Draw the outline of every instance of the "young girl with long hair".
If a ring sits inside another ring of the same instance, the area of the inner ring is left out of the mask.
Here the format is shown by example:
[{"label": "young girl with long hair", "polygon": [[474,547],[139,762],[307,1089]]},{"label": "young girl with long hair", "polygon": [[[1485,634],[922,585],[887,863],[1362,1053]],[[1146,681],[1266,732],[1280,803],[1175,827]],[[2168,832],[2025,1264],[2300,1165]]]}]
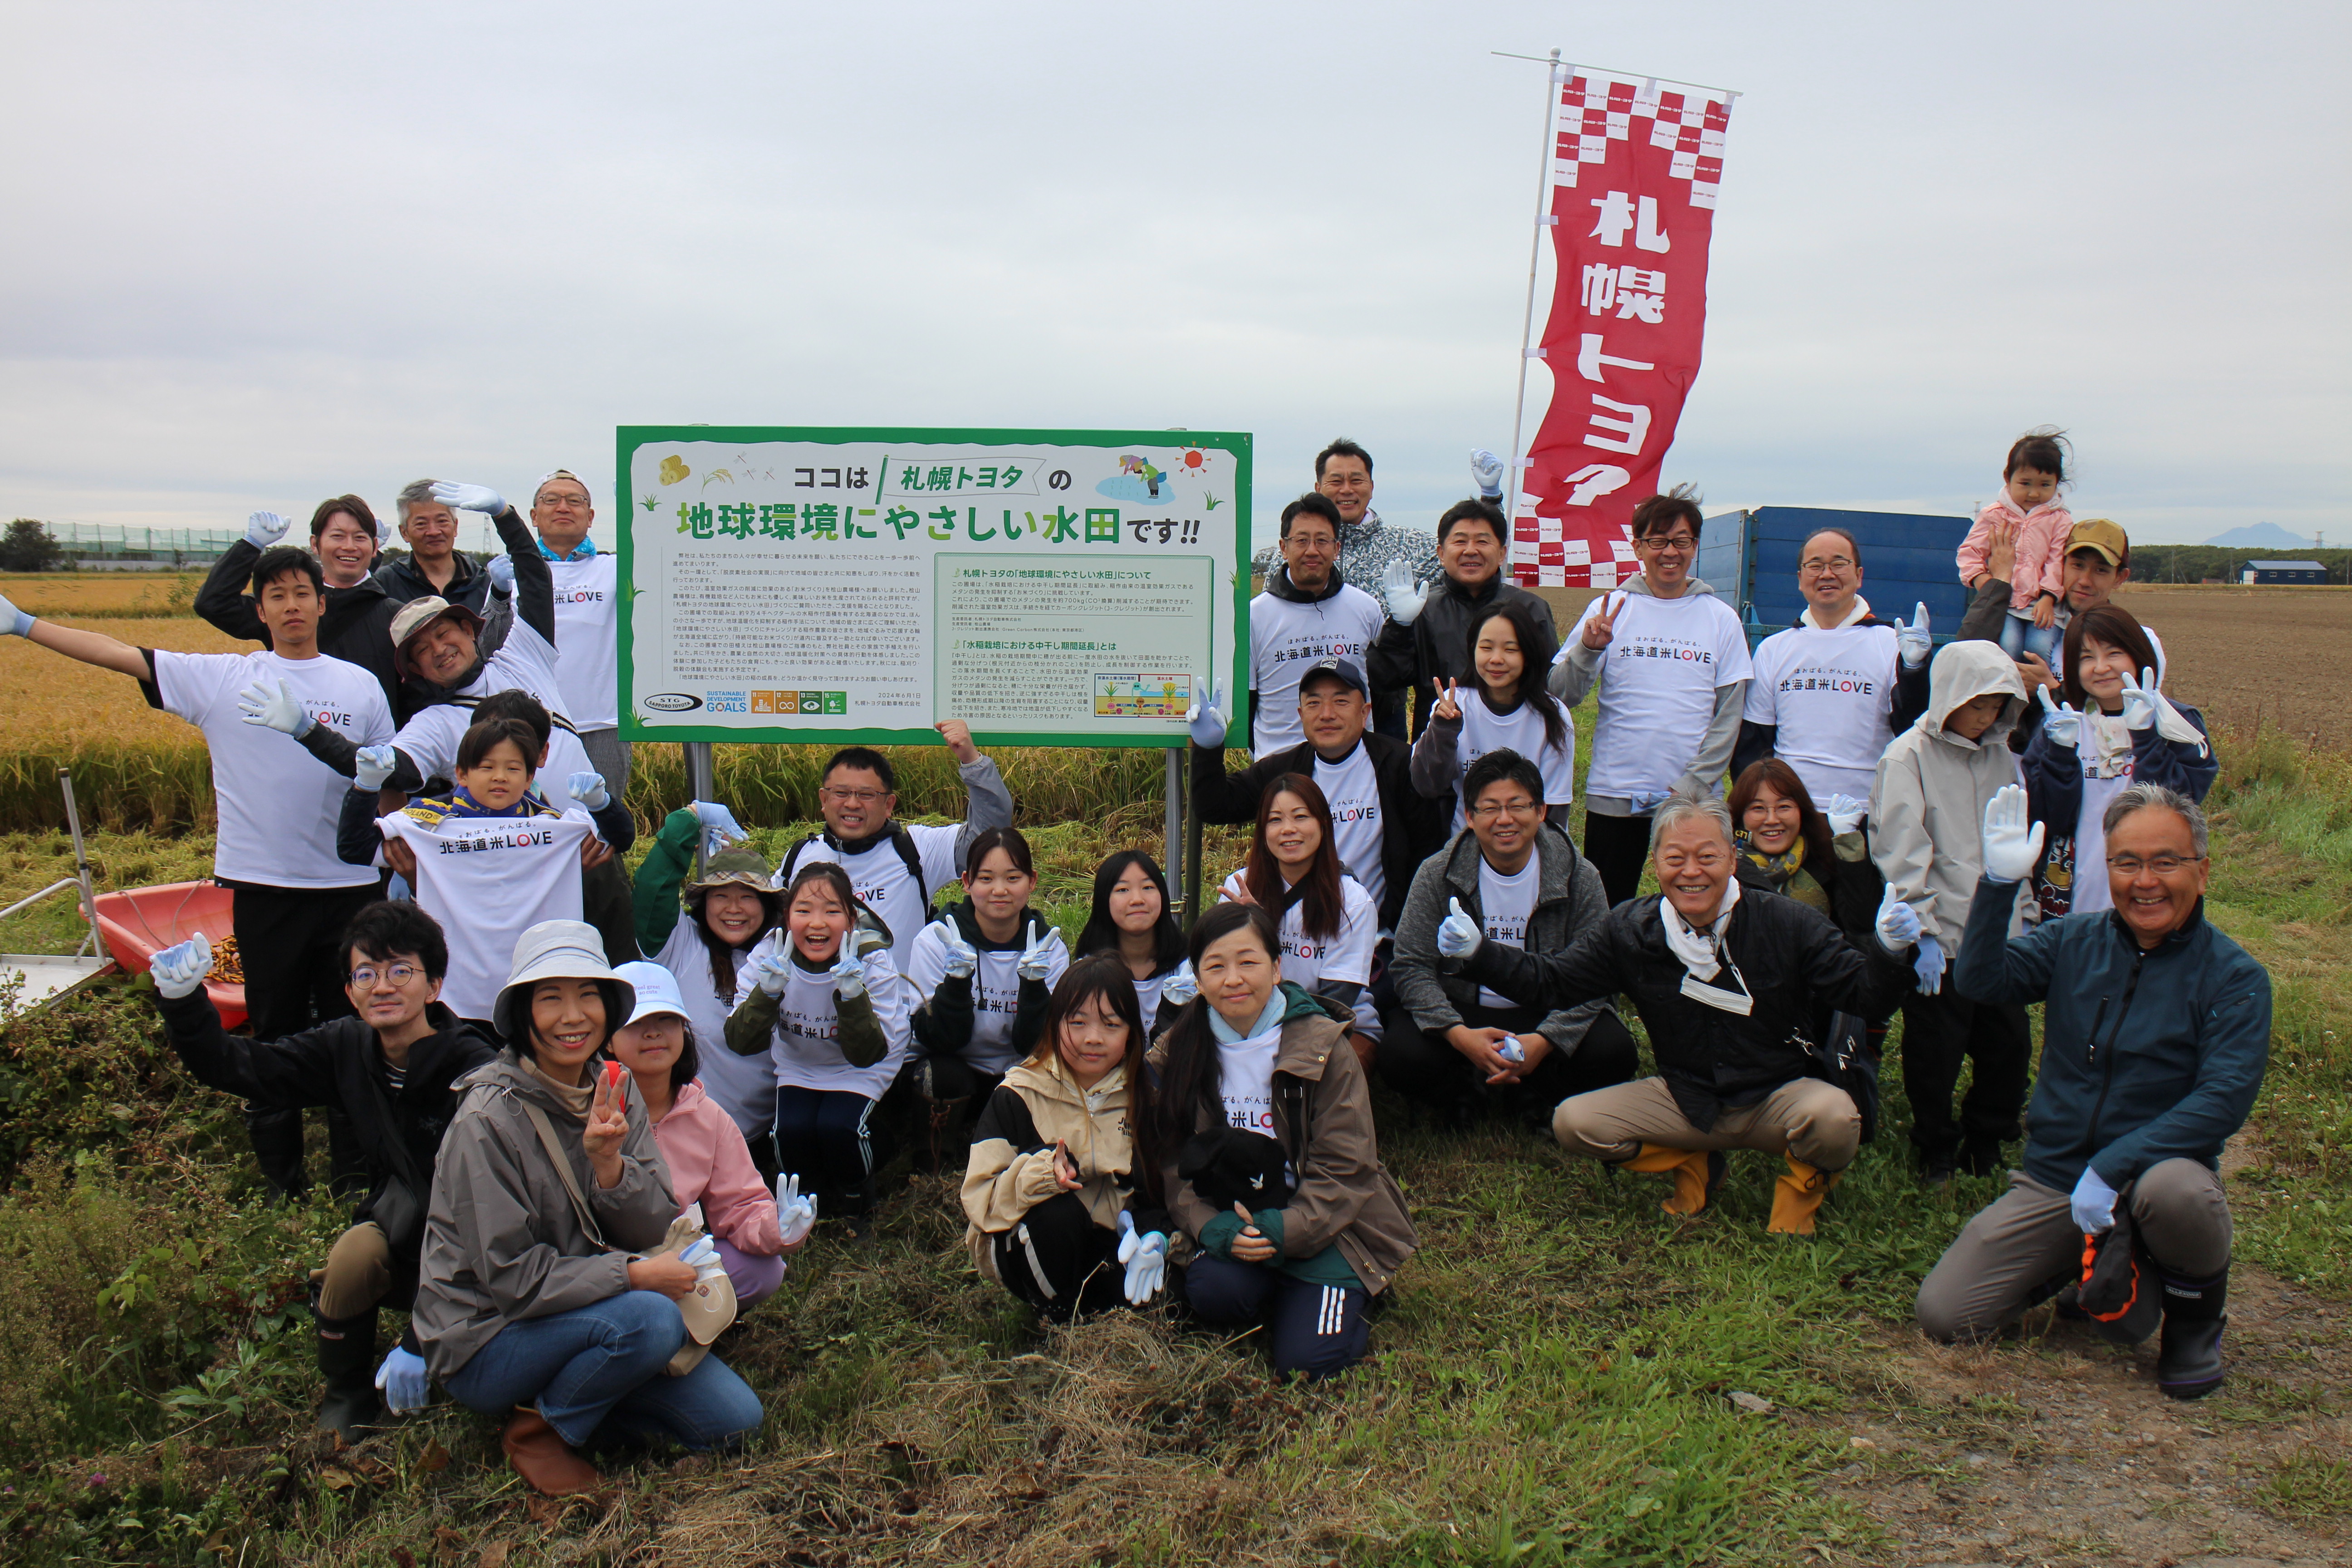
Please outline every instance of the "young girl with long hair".
[{"label": "young girl with long hair", "polygon": [[1325,996],[1349,1011],[1353,1020],[1350,1041],[1361,1062],[1369,1065],[1382,1032],[1369,994],[1379,914],[1367,891],[1340,867],[1328,801],[1318,785],[1306,775],[1292,773],[1275,779],[1262,796],[1245,866],[1227,878],[1220,890],[1224,899],[1261,907],[1277,924],[1286,975],[1302,989]]},{"label": "young girl with long hair", "polygon": [[1156,861],[1141,849],[1116,851],[1099,866],[1095,876],[1089,916],[1076,943],[1078,956],[1113,952],[1121,959],[1136,989],[1140,1015],[1147,1034],[1154,1028],[1164,987],[1183,964],[1185,945],[1163,872]]},{"label": "young girl with long hair", "polygon": [[1453,833],[1467,826],[1466,804],[1460,798],[1462,779],[1479,757],[1495,751],[1509,749],[1535,763],[1543,780],[1547,819],[1565,832],[1574,795],[1575,731],[1572,718],[1545,687],[1549,667],[1538,662],[1542,650],[1553,646],[1523,604],[1501,600],[1474,619],[1468,631],[1467,661],[1475,679],[1470,686],[1446,679],[1413,750],[1410,776],[1417,793],[1433,799],[1454,797]]}]

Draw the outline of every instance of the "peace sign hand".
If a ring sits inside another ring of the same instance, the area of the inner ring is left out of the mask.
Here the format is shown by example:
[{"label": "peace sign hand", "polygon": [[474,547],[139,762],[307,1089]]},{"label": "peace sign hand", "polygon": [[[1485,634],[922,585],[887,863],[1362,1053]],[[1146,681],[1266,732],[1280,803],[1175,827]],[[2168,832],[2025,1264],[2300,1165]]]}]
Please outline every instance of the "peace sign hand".
[{"label": "peace sign hand", "polygon": [[2043,732],[2053,746],[2072,749],[2078,745],[2083,714],[2068,703],[2053,703],[2049,687],[2037,688],[2037,695],[2046,716],[2042,722]]},{"label": "peace sign hand", "polygon": [[961,937],[950,916],[942,914],[935,923],[943,949],[943,973],[947,977],[963,978],[971,976],[976,968],[977,959],[976,950]]},{"label": "peace sign hand", "polygon": [[1029,922],[1024,953],[1016,965],[1016,974],[1023,980],[1045,981],[1050,971],[1052,956],[1048,947],[1051,930],[1041,935],[1038,923],[1034,920]]},{"label": "peace sign hand", "polygon": [[2126,730],[2133,731],[2152,728],[2157,722],[2158,703],[2157,673],[2152,667],[2144,668],[2137,682],[2127,670],[2120,678],[2123,704],[2120,716]]},{"label": "peace sign hand", "polygon": [[1433,718],[1449,721],[1458,721],[1463,715],[1458,701],[1458,681],[1449,678],[1444,684],[1444,691],[1431,711]]},{"label": "peace sign hand", "polygon": [[1603,594],[1601,607],[1587,617],[1581,626],[1580,640],[1583,647],[1593,651],[1600,651],[1609,647],[1613,639],[1615,620],[1622,612],[1630,595],[1620,594],[1613,607],[1608,603],[1608,595]]},{"label": "peace sign hand", "polygon": [[617,1183],[621,1173],[621,1148],[627,1135],[628,1070],[618,1061],[608,1061],[595,1082],[590,1110],[583,1135],[583,1146],[596,1174],[599,1187],[609,1188]]}]

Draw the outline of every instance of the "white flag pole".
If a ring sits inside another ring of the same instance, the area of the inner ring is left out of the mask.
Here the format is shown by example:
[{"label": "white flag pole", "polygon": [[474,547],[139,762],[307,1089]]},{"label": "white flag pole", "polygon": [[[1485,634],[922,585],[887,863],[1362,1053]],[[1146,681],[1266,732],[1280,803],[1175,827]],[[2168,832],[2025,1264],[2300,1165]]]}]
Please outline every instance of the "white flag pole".
[{"label": "white flag pole", "polygon": [[1546,209],[1550,183],[1549,169],[1560,72],[1560,51],[1555,47],[1549,52],[1535,216],[1532,226],[1529,268],[1524,312],[1511,441],[1507,460],[1510,487],[1506,520],[1515,517],[1525,492],[1522,475],[1528,465],[1520,446],[1529,340],[1532,330],[1532,313],[1539,268],[1541,239],[1549,216]]}]

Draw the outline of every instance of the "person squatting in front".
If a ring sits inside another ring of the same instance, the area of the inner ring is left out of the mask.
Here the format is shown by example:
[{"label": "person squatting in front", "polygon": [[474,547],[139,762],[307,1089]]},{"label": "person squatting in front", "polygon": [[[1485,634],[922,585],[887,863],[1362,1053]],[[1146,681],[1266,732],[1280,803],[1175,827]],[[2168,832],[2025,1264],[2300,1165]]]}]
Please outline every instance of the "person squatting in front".
[{"label": "person squatting in front", "polygon": [[773,1144],[782,1170],[818,1200],[824,1215],[840,1221],[849,1240],[868,1239],[877,1201],[874,1176],[882,1163],[874,1146],[872,1114],[908,1058],[909,992],[890,958],[890,931],[854,893],[846,872],[829,858],[803,865],[783,891],[784,923],[761,938],[739,971],[737,997],[723,1031],[728,1047],[740,1056],[767,1055],[775,1073]]},{"label": "person squatting in front", "polygon": [[[317,1425],[355,1442],[381,1415],[373,1374],[379,1307],[407,1310],[417,1288],[425,1213],[438,1148],[458,1104],[457,1082],[492,1059],[497,1049],[437,1000],[449,957],[442,929],[413,902],[376,902],[363,908],[341,936],[352,1015],[269,1042],[227,1034],[204,987],[215,958],[203,933],[154,954],[150,966],[169,1041],[196,1079],[263,1109],[296,1112],[312,1105],[339,1110],[349,1120],[367,1191],[310,1284],[319,1365],[327,1387]],[[401,1342],[413,1354],[417,1348],[413,1330]]]},{"label": "person squatting in front", "polygon": [[1030,847],[1016,828],[994,826],[973,837],[966,852],[962,880],[967,900],[950,906],[919,933],[911,950],[907,977],[916,998],[911,1024],[915,1049],[909,1076],[926,1113],[925,1168],[937,1171],[957,1139],[956,1119],[964,1108],[984,1100],[1013,1064],[1030,1056],[1040,1037],[1051,987],[1068,965],[1068,951],[1057,929],[1031,910],[1027,900],[1036,883]]},{"label": "person squatting in front", "polygon": [[1824,914],[1780,894],[1744,890],[1737,876],[1732,824],[1720,801],[1672,798],[1654,813],[1652,864],[1664,892],[1621,902],[1563,954],[1535,953],[1486,939],[1477,921],[1457,910],[1438,926],[1436,950],[1469,979],[1524,1005],[1568,1007],[1622,991],[1633,1000],[1655,1054],[1661,1076],[1573,1097],[1558,1106],[1552,1129],[1564,1148],[1630,1171],[1671,1173],[1675,1190],[1662,1205],[1670,1214],[1694,1215],[1706,1206],[1726,1171],[1721,1151],[1743,1147],[1784,1154],[1790,1170],[1778,1179],[1768,1230],[1811,1236],[1820,1205],[1858,1152],[1863,1116],[1852,1091],[1825,1076],[1834,1069],[1811,1035],[1825,1006],[1868,1017],[1888,1009],[1909,984],[1916,918],[1891,897],[1881,905],[1873,941],[1852,946]]},{"label": "person squatting in front", "polygon": [[1493,940],[1537,952],[1560,952],[1607,919],[1608,906],[1599,872],[1546,817],[1542,773],[1517,752],[1504,748],[1481,755],[1463,780],[1470,825],[1416,874],[1397,933],[1393,973],[1397,995],[1380,1049],[1379,1067],[1392,1089],[1452,1124],[1465,1126],[1486,1105],[1515,1112],[1535,1129],[1549,1129],[1555,1108],[1566,1098],[1630,1080],[1638,1064],[1636,1043],[1604,997],[1563,1009],[1528,1008],[1444,969],[1434,939],[1450,907],[1462,909]]},{"label": "person squatting in front", "polygon": [[524,931],[493,1014],[507,1047],[461,1083],[467,1093],[443,1141],[433,1188],[412,1328],[423,1348],[423,1366],[404,1359],[385,1385],[395,1409],[423,1405],[426,1371],[460,1403],[483,1415],[509,1416],[501,1442],[512,1466],[533,1489],[552,1496],[596,1490],[603,1479],[577,1449],[596,1437],[669,1439],[696,1451],[732,1443],[761,1423],[759,1397],[716,1356],[688,1354],[688,1312],[704,1300],[695,1253],[661,1250],[678,1210],[648,1114],[607,1049],[614,1026],[635,1012],[635,990],[607,964],[593,926],[554,920]]},{"label": "person squatting in front", "polygon": [[1368,1310],[1418,1245],[1399,1186],[1380,1162],[1366,1073],[1345,1042],[1347,1009],[1284,981],[1276,922],[1258,905],[1227,902],[1210,910],[1193,926],[1187,947],[1201,989],[1149,1053],[1150,1070],[1130,1087],[1146,1205],[1165,1208],[1195,1249],[1181,1274],[1184,1298],[1194,1315],[1210,1323],[1264,1323],[1276,1372],[1328,1378],[1360,1361],[1369,1345]]},{"label": "person squatting in front", "polygon": [[1146,1209],[1139,1219],[1130,1120],[1132,1087],[1143,1058],[1145,1029],[1127,965],[1113,952],[1074,963],[1053,989],[1037,1044],[992,1091],[976,1121],[961,1189],[968,1247],[977,1269],[1049,1321],[1061,1322],[1126,1301],[1141,1307],[1158,1293],[1164,1280],[1171,1223],[1163,1211]]},{"label": "person squatting in front", "polygon": [[[2008,1191],[1971,1220],[1919,1287],[1916,1316],[1924,1333],[1945,1343],[1990,1339],[2033,1304],[2059,1295],[2061,1311],[2085,1307],[2091,1261],[2116,1248],[2142,1280],[2137,1295],[2162,1302],[2158,1385],[2172,1398],[2198,1398],[2221,1384],[2232,1223],[2217,1163],[2224,1142],[2246,1121],[2266,1070],[2273,1000],[2267,971],[2203,917],[2209,870],[2207,823],[2196,803],[2162,784],[2132,784],[2107,802],[2102,819],[2109,908],[2047,920],[2021,937],[2009,935],[2011,910],[2042,849],[2043,824],[2031,823],[2025,791],[2011,784],[1984,808],[1983,870],[1953,976],[1963,994],[1996,1005],[2044,1004],[2042,1053],[2028,1111],[2024,1159]],[[2130,1342],[2156,1330],[2155,1312],[2110,1312],[2104,1331]]]}]

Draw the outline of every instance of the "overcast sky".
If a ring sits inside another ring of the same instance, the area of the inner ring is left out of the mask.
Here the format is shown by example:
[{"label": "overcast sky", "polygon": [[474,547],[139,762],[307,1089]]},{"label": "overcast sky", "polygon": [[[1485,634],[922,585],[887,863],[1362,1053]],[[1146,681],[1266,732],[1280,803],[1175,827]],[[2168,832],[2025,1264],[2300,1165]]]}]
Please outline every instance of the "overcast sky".
[{"label": "overcast sky", "polygon": [[1720,507],[1771,502],[1959,512],[1990,495],[2007,444],[2028,426],[2063,424],[2078,442],[2077,514],[2107,512],[2144,539],[2189,541],[2261,519],[2351,545],[2346,8],[2339,5],[936,5],[45,4],[11,0],[0,99],[8,245],[0,259],[0,515],[213,528],[354,489],[385,508],[401,482],[428,473],[525,492],[544,469],[574,467],[607,499],[616,423],[1237,428],[1256,435],[1260,511],[1310,481],[1311,452],[1340,432],[1373,449],[1383,514],[1423,526],[1466,489],[1467,448],[1507,441],[1541,120],[1544,68],[1487,52],[1542,53],[1738,89],[1716,226],[1706,363],[1665,468]]}]

